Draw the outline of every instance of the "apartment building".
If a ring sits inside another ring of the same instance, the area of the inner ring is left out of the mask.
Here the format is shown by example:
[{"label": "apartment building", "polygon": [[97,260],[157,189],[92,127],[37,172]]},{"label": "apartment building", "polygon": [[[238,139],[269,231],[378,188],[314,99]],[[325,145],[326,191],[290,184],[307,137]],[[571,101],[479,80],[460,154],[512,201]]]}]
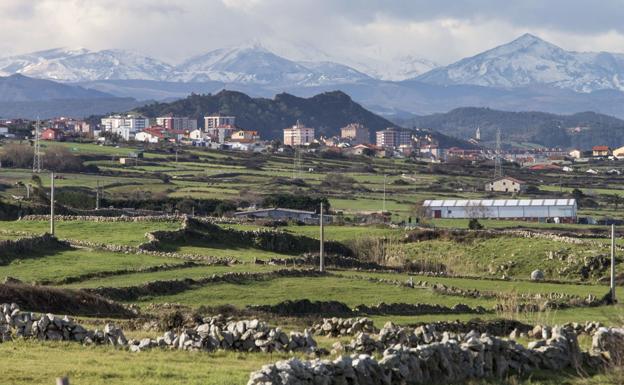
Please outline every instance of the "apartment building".
[{"label": "apartment building", "polygon": [[170,130],[187,130],[192,131],[197,129],[197,120],[186,117],[178,117],[171,115],[159,117],[156,118],[156,125],[164,128]]},{"label": "apartment building", "polygon": [[392,127],[381,131],[376,131],[376,146],[383,148],[397,148],[401,146],[408,146],[412,144],[411,133],[408,131]]},{"label": "apartment building", "polygon": [[206,131],[214,129],[221,127],[227,127],[225,126],[235,127],[235,120],[236,120],[235,116],[228,116],[215,115],[211,116],[204,116],[204,130]]},{"label": "apartment building", "polygon": [[315,133],[315,128],[304,127],[298,120],[296,125],[290,127],[283,130],[283,144],[289,146],[295,146],[308,145],[314,141]]},{"label": "apartment building", "polygon": [[366,144],[370,144],[370,132],[368,128],[361,124],[357,123],[353,123],[341,128],[341,139],[349,139],[353,145]]}]

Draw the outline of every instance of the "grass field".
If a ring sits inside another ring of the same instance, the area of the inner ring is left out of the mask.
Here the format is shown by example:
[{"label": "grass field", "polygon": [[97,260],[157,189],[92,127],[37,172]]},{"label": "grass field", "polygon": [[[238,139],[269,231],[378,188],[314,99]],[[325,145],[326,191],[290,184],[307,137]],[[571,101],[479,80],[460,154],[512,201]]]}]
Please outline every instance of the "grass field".
[{"label": "grass field", "polygon": [[74,249],[54,252],[50,254],[43,254],[34,258],[17,259],[5,266],[0,266],[0,278],[8,276],[27,282],[43,280],[58,280],[68,276],[73,276],[82,274],[125,269],[134,269],[170,263],[183,263],[180,259],[165,258],[142,254],[127,254],[85,249]]},{"label": "grass field", "polygon": [[[89,241],[99,243],[116,244],[120,245],[137,246],[147,241],[144,235],[148,232],[159,230],[175,230],[180,227],[180,223],[174,222],[99,222],[77,221],[66,221],[68,222],[57,221],[55,224],[55,235],[61,239]],[[49,231],[49,221],[0,221],[0,230],[23,232],[30,233],[35,235],[42,234]]]},{"label": "grass field", "polygon": [[[88,144],[61,143],[100,171],[85,173],[58,173],[57,188],[94,192],[97,183],[104,187],[104,196],[121,202],[138,197],[217,199],[258,205],[264,197],[278,193],[328,197],[333,210],[342,212],[347,225],[326,225],[324,238],[354,247],[366,247],[368,240],[385,244],[385,250],[358,250],[393,266],[415,261],[425,266],[443,266],[448,273],[474,276],[469,278],[414,276],[413,280],[506,294],[532,294],[565,293],[582,297],[604,295],[608,287],[596,284],[596,279],[607,272],[592,275],[588,284],[580,284],[577,272],[564,276],[558,273],[569,262],[607,253],[607,248],[589,243],[572,244],[542,239],[527,239],[509,236],[463,241],[442,238],[404,244],[406,232],[398,222],[416,216],[418,203],[425,199],[485,198],[479,188],[492,171],[479,165],[427,165],[401,159],[328,159],[312,154],[303,154],[301,172],[293,172],[293,156],[280,154],[260,155],[189,148],[180,150],[181,162],[172,161],[174,154],[166,149],[146,151],[144,159],[129,165],[120,165],[118,158],[137,151],[139,147],[117,147]],[[252,369],[291,356],[218,352],[209,354],[156,350],[134,354],[105,347],[83,347],[76,344],[31,341],[0,344],[2,384],[50,384],[57,376],[69,374],[73,384],[245,384]],[[9,276],[28,282],[55,281],[92,273],[108,275],[61,286],[67,288],[128,287],[158,280],[196,279],[229,272],[266,272],[291,266],[256,265],[252,260],[297,256],[212,241],[189,239],[161,245],[160,251],[234,258],[244,262],[230,266],[178,267],[152,272],[111,273],[123,269],[135,270],[163,264],[181,264],[185,260],[142,254],[108,252],[84,248],[56,251],[43,251],[20,256],[0,269],[0,279]],[[492,309],[501,299],[472,298],[439,294],[424,288],[413,289],[364,279],[373,277],[406,282],[409,274],[375,273],[356,270],[331,270],[328,277],[275,278],[239,283],[214,283],[169,295],[150,295],[136,301],[144,312],[151,312],[149,304],[177,303],[194,309],[227,305],[243,310],[247,305],[274,304],[287,300],[340,301],[351,307],[361,304],[375,305],[381,302],[423,303],[453,306],[460,303]],[[145,233],[158,230],[178,230],[180,222],[105,222],[75,221],[55,223],[58,238],[135,247],[146,241]],[[493,311],[477,316],[482,319],[511,318],[531,323],[549,323],[598,321],[611,325],[623,325],[623,305],[576,308],[546,312],[498,313]],[[582,188],[597,204],[582,208],[581,215],[622,218],[622,213],[603,197],[610,194],[623,194],[618,181],[611,183],[606,178],[585,176],[596,189]],[[31,183],[31,170],[3,168],[0,174],[0,200],[17,206],[16,196],[25,195],[25,188],[17,182]],[[607,375],[578,379],[566,373],[539,373],[529,380],[511,380],[509,384],[600,384],[612,381]],[[388,321],[406,325],[422,322],[475,319],[473,313],[408,316],[392,314],[371,316],[378,328]],[[0,240],[13,239],[28,234],[42,234],[50,229],[47,221],[6,221],[0,221]],[[478,220],[487,228],[529,227],[534,229],[574,231],[606,227],[514,221]],[[561,180],[557,174],[522,175],[552,197],[568,197],[577,181],[567,178],[561,193],[555,181]],[[383,210],[385,189],[385,207],[397,226],[354,225],[359,217]],[[319,227],[290,225],[278,229],[290,233],[319,239]],[[468,219],[456,220],[423,220],[430,227],[468,229]],[[542,268],[548,277],[567,281],[561,284],[526,281],[532,269]],[[265,315],[286,328],[307,326],[312,320]],[[262,226],[252,223],[244,225],[222,225],[240,230],[256,230]],[[137,338],[156,333],[139,329],[128,333]],[[482,277],[500,278],[504,274],[517,280],[489,280]],[[336,340],[318,338],[328,349]],[[44,188],[49,187],[49,176],[41,173]],[[606,239],[596,240],[606,246]],[[617,296],[624,296],[620,287]]]}]

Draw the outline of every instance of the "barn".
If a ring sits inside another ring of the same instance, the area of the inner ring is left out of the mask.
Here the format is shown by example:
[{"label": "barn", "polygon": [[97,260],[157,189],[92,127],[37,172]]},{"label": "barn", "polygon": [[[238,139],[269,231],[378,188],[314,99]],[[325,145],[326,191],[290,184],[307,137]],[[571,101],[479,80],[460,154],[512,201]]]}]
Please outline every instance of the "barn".
[{"label": "barn", "polygon": [[498,219],[522,219],[526,220],[557,219],[562,222],[574,222],[577,215],[577,205],[575,199],[502,199],[498,200],[490,199],[483,200],[427,200],[422,204],[427,216],[433,218],[475,218]]}]

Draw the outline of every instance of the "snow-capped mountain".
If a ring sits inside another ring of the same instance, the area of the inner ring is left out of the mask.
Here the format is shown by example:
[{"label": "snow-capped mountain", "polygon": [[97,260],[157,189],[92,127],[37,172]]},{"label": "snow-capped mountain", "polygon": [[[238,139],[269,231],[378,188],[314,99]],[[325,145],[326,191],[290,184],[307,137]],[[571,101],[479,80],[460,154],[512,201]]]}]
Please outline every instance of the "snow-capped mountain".
[{"label": "snow-capped mountain", "polygon": [[581,92],[589,92],[606,89],[624,90],[624,54],[581,52],[568,51],[530,34],[525,34],[510,43],[496,47],[475,56],[463,59],[448,66],[435,69],[416,78],[420,81],[443,85],[452,85],[465,84],[508,88],[537,86],[549,86]]},{"label": "snow-capped mountain", "polygon": [[72,50],[60,48],[16,56],[0,58],[0,75],[20,74],[31,77],[71,82],[116,79],[163,80],[168,77],[172,69],[170,65],[149,57],[125,50],[113,50],[91,51],[84,49]]},{"label": "snow-capped mountain", "polygon": [[175,72],[168,80],[189,82],[210,81],[219,81],[230,83],[254,84],[279,86],[284,84],[310,86],[334,83],[348,83],[365,79],[367,76],[351,68],[340,64],[329,62],[305,62],[299,63],[277,55],[258,44],[219,49],[192,58],[175,67]]},{"label": "snow-capped mountain", "polygon": [[425,73],[435,68],[439,67],[439,64],[427,59],[422,58],[411,55],[404,55],[388,60],[384,60],[377,58],[363,58],[352,61],[348,61],[347,63],[358,70],[376,79],[391,81],[399,81],[409,79]]}]

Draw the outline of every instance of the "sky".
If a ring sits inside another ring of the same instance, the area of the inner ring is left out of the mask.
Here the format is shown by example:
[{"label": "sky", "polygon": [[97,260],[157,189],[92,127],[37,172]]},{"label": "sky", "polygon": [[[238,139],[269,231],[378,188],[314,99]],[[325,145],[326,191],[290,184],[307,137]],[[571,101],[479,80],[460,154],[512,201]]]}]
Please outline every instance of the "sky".
[{"label": "sky", "polygon": [[305,60],[355,57],[390,58],[411,55],[446,64],[510,41],[524,33],[532,33],[567,50],[624,52],[624,0],[319,0],[0,0],[0,57],[59,47],[99,49],[117,48],[133,50],[175,64],[189,57],[215,49],[255,42],[292,59]]}]

